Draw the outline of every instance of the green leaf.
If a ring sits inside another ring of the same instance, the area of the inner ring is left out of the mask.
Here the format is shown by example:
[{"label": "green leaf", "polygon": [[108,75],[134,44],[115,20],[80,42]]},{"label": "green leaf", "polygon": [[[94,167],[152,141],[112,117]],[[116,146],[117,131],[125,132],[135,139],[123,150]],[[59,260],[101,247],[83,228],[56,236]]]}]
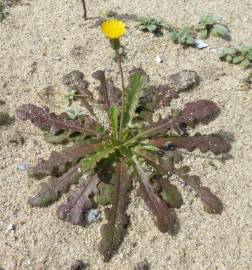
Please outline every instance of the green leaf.
[{"label": "green leaf", "polygon": [[224,26],[220,24],[215,24],[211,33],[215,36],[219,36],[223,38],[227,36],[229,32],[227,28]]},{"label": "green leaf", "polygon": [[234,57],[232,61],[235,65],[236,64],[244,60],[245,57],[241,55],[240,56]]},{"label": "green leaf", "polygon": [[252,49],[251,52],[249,52],[246,56],[246,58],[250,61],[252,61]]},{"label": "green leaf", "polygon": [[114,189],[114,185],[110,184],[106,184],[102,182],[98,185],[98,188],[99,194],[95,196],[95,200],[98,205],[106,206],[107,205],[111,203],[111,200]]},{"label": "green leaf", "polygon": [[246,59],[242,61],[240,65],[241,67],[241,68],[245,69],[249,67],[250,65],[250,61],[247,59]]},{"label": "green leaf", "polygon": [[159,151],[159,148],[151,144],[140,144],[136,146],[135,151],[137,152],[143,150],[156,153],[157,152]]},{"label": "green leaf", "polygon": [[141,92],[141,91],[144,87],[147,81],[147,77],[144,73],[139,71],[140,70],[136,70],[131,77],[130,84],[128,88],[128,94],[126,102],[125,110],[124,115],[124,120],[123,127],[125,128],[127,125],[130,126],[132,125],[132,121],[135,115],[135,111],[138,105]]},{"label": "green leaf", "polygon": [[183,203],[183,200],[181,195],[176,186],[169,183],[170,182],[166,179],[161,179],[161,182],[162,190],[160,194],[164,201],[166,201],[169,206],[173,208],[180,208]]},{"label": "green leaf", "polygon": [[203,29],[202,31],[201,29],[199,36],[200,34],[200,38],[205,39],[208,37],[208,33],[207,29]]},{"label": "green leaf", "polygon": [[107,157],[116,150],[117,147],[116,144],[111,143],[107,143],[102,147],[98,149],[97,150],[95,154],[90,155],[82,160],[80,163],[80,167],[83,172],[90,170],[94,168],[98,162]]},{"label": "green leaf", "polygon": [[148,31],[151,32],[155,32],[157,29],[157,25],[156,24],[152,24],[152,25],[147,26]]},{"label": "green leaf", "polygon": [[145,25],[139,25],[139,29],[142,30],[146,30],[147,28],[147,26]]},{"label": "green leaf", "polygon": [[226,59],[228,62],[232,62],[233,61],[233,57],[231,55],[227,55]]},{"label": "green leaf", "polygon": [[118,117],[119,119],[119,112],[117,107],[116,106],[112,106],[109,111],[109,119],[113,134],[117,140],[118,137],[119,123]]}]

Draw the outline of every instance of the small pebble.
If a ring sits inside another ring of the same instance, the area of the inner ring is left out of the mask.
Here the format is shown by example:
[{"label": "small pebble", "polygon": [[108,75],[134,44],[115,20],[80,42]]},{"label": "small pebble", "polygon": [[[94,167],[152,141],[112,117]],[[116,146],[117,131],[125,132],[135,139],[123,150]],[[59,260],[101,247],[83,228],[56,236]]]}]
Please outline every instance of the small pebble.
[{"label": "small pebble", "polygon": [[150,270],[150,265],[146,259],[143,261],[138,263],[134,268],[134,270]]},{"label": "small pebble", "polygon": [[251,84],[247,83],[243,83],[239,86],[241,92],[242,91],[249,91],[251,88]]},{"label": "small pebble", "polygon": [[0,125],[7,125],[11,122],[11,118],[7,112],[0,112]]},{"label": "small pebble", "polygon": [[[0,105],[5,105],[7,103],[5,101],[0,99]],[[1,268],[0,267],[0,269],[1,269]]]},{"label": "small pebble", "polygon": [[81,260],[76,260],[71,266],[71,270],[82,270],[86,269],[87,265],[86,263],[85,263]]},{"label": "small pebble", "polygon": [[55,55],[51,58],[56,61],[59,61],[63,58],[59,55]]},{"label": "small pebble", "polygon": [[181,182],[181,186],[184,187],[188,186],[187,185],[186,182],[182,181],[184,182]]},{"label": "small pebble", "polygon": [[16,225],[11,223],[10,223],[7,228],[7,230],[8,232],[13,231],[15,231],[16,227]]},{"label": "small pebble", "polygon": [[19,133],[15,131],[14,133],[13,131],[13,133],[9,135],[8,142],[12,144],[19,145],[23,145],[24,143],[24,137]]},{"label": "small pebble", "polygon": [[100,211],[97,209],[90,209],[85,215],[86,222],[89,224],[96,222],[100,219]]},{"label": "small pebble", "polygon": [[163,62],[163,61],[159,55],[157,55],[156,58],[156,62],[159,64]]},{"label": "small pebble", "polygon": [[25,171],[27,166],[26,165],[25,163],[21,162],[17,164],[17,169],[21,171]]}]

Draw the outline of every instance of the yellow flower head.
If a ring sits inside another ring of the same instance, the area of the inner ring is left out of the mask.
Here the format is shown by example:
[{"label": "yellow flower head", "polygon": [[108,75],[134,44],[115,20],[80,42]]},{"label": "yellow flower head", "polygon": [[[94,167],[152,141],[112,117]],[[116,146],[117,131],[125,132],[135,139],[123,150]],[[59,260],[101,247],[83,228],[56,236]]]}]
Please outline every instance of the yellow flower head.
[{"label": "yellow flower head", "polygon": [[107,38],[112,39],[118,39],[124,35],[126,31],[125,29],[125,25],[122,21],[114,19],[110,20],[108,20],[103,22],[102,25],[101,30]]}]

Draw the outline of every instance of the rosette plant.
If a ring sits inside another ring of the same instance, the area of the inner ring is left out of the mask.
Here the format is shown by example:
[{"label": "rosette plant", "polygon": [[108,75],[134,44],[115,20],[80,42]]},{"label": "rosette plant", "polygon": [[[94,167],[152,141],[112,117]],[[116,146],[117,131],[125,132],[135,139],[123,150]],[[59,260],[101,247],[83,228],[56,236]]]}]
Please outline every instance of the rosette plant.
[{"label": "rosette plant", "polygon": [[[182,157],[178,150],[182,148],[192,151],[196,148],[203,152],[210,151],[216,154],[225,153],[230,149],[230,145],[222,138],[216,135],[201,135],[189,136],[187,128],[204,121],[219,111],[216,104],[209,100],[201,100],[187,103],[183,110],[173,110],[172,114],[154,123],[152,113],[163,106],[169,106],[172,100],[179,97],[180,92],[184,91],[198,84],[197,74],[193,71],[187,70],[171,75],[165,85],[155,86],[148,85],[148,77],[142,69],[132,69],[126,87],[120,57],[118,51],[121,47],[120,39],[126,32],[123,21],[111,20],[102,23],[102,31],[108,39],[112,48],[118,57],[117,61],[121,78],[121,91],[115,87],[111,79],[106,77],[104,71],[98,70],[92,74],[100,83],[96,89],[100,95],[100,100],[94,100],[82,73],[75,70],[63,77],[63,83],[73,86],[89,114],[73,120],[64,114],[58,115],[49,112],[47,107],[41,108],[31,104],[25,104],[17,109],[17,117],[22,120],[28,120],[45,131],[46,139],[53,143],[73,143],[60,152],[52,152],[47,160],[40,159],[37,164],[29,168],[29,175],[35,177],[51,176],[48,182],[44,182],[39,193],[28,200],[32,207],[46,207],[60,198],[62,194],[67,192],[72,184],[79,184],[78,189],[71,191],[67,201],[59,206],[57,213],[60,219],[76,225],[85,225],[85,213],[92,208],[106,205],[105,214],[107,221],[101,228],[102,239],[99,248],[105,261],[109,261],[117,250],[123,239],[129,220],[126,210],[129,202],[129,194],[133,187],[140,189],[138,193],[143,199],[154,218],[154,222],[159,230],[164,233],[173,231],[173,208],[179,208],[183,202],[182,197],[177,188],[171,181],[171,176],[176,175],[187,185],[191,187],[204,204],[204,209],[211,213],[222,213],[222,203],[208,188],[202,185],[198,176],[190,175],[190,168],[178,164]],[[108,125],[103,126],[94,112],[90,102],[99,104],[108,120]]]}]

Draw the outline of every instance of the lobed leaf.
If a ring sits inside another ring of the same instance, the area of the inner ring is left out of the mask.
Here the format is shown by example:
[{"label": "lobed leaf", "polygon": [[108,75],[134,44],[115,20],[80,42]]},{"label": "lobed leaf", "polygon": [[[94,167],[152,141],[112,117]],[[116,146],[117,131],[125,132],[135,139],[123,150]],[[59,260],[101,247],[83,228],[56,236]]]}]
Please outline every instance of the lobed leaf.
[{"label": "lobed leaf", "polygon": [[217,196],[212,193],[210,189],[201,185],[200,179],[198,176],[194,175],[188,175],[187,172],[183,172],[183,169],[179,168],[181,169],[175,169],[174,172],[176,174],[182,179],[186,182],[185,183],[193,189],[199,197],[203,203],[204,209],[206,212],[214,214],[219,214],[222,212],[223,208],[222,202],[220,200]]},{"label": "lobed leaf", "polygon": [[77,93],[81,95],[85,98],[92,98],[92,93],[88,90],[87,89],[88,84],[84,79],[84,74],[78,70],[72,70],[72,71],[68,73],[62,77],[62,82],[63,84],[72,86],[73,89],[77,91]]},{"label": "lobed leaf", "polygon": [[211,116],[217,113],[219,110],[216,104],[213,102],[209,100],[201,100],[194,102],[190,102],[186,104],[181,114],[178,118],[174,120],[174,124],[177,126],[184,123],[190,126],[193,126],[195,122],[202,122],[209,118]]},{"label": "lobed leaf", "polygon": [[119,246],[123,239],[128,221],[128,216],[126,213],[126,209],[128,202],[128,191],[130,187],[130,178],[127,173],[127,169],[125,160],[121,157],[118,167],[116,175],[114,177],[114,191],[112,197],[112,207],[106,210],[106,215],[108,222],[101,227],[102,238],[99,249],[103,256],[105,261],[108,262],[119,247]]},{"label": "lobed leaf", "polygon": [[140,187],[141,195],[143,198],[146,204],[154,216],[154,221],[157,227],[160,231],[164,233],[171,229],[172,224],[172,220],[170,214],[169,209],[165,202],[156,194],[149,180],[149,176],[143,169],[136,157],[134,155],[133,159],[135,166],[137,172],[140,180]]},{"label": "lobed leaf", "polygon": [[43,183],[40,190],[38,194],[32,197],[28,200],[29,204],[34,207],[45,207],[49,205],[55,201],[59,199],[62,194],[68,191],[70,185],[78,183],[78,181],[81,175],[81,170],[80,172],[79,166],[75,166],[67,171],[67,172],[60,177],[58,178],[51,178],[47,183]]},{"label": "lobed leaf", "polygon": [[157,109],[161,107],[170,105],[171,101],[179,96],[180,92],[188,90],[198,85],[199,80],[198,76],[196,72],[191,70],[182,70],[181,72],[170,75],[167,80],[167,84],[158,86],[151,86],[144,89],[143,94],[140,98],[140,104],[147,105],[148,109],[151,103],[151,107]]},{"label": "lobed leaf", "polygon": [[162,198],[169,206],[169,207],[176,208],[180,208],[183,203],[183,200],[181,195],[176,186],[170,183],[167,179],[162,179],[161,177],[160,181],[160,185],[161,183],[162,190],[160,193],[160,194]]},{"label": "lobed leaf", "polygon": [[171,145],[175,147],[184,148],[190,151],[192,151],[196,148],[198,148],[201,152],[205,152],[209,150],[215,154],[225,153],[229,151],[231,147],[229,143],[225,141],[222,137],[215,135],[207,135],[203,136],[199,135],[201,136],[187,137],[174,137],[164,138],[152,139],[149,143],[161,148],[166,149],[166,145]]},{"label": "lobed leaf", "polygon": [[71,91],[73,91],[80,96],[82,105],[90,112],[90,114],[96,118],[93,109],[88,102],[88,101],[92,99],[93,97],[92,93],[87,89],[88,85],[88,84],[84,79],[84,74],[78,70],[74,70],[63,76],[62,80],[63,84],[71,86]]},{"label": "lobed leaf", "polygon": [[218,112],[219,110],[217,106],[214,102],[207,100],[201,100],[194,102],[190,102],[186,104],[182,112],[176,117],[169,116],[163,119],[156,123],[152,124],[126,143],[129,144],[138,140],[144,138],[150,137],[156,135],[161,132],[164,132],[171,129],[180,129],[180,125],[185,124],[192,126],[197,122],[202,122],[209,118],[212,115]]},{"label": "lobed leaf", "polygon": [[100,181],[100,180],[97,176],[97,174],[92,174],[88,176],[87,177],[84,183],[82,183],[78,190],[71,193],[70,194],[68,198],[66,203],[60,205],[57,211],[58,217],[62,220],[69,222],[72,224],[77,225],[85,225],[84,214],[85,212],[91,208],[92,208],[93,204],[90,198],[91,195],[96,193],[98,192],[97,187],[97,186]]},{"label": "lobed leaf", "polygon": [[63,117],[64,116],[59,116],[54,113],[50,113],[48,108],[46,107],[41,108],[32,104],[25,104],[17,108],[16,113],[17,116],[20,120],[25,121],[30,120],[34,125],[42,129],[48,129],[53,126],[54,127],[58,129],[67,130],[78,131],[76,132],[84,133],[87,135],[96,135],[96,131],[90,128],[86,127],[85,123],[82,123],[78,121],[68,120]]},{"label": "lobed leaf", "polygon": [[86,145],[80,144],[74,145],[66,148],[61,152],[57,152],[53,151],[47,160],[41,159],[39,159],[37,165],[33,166],[28,169],[29,176],[38,176],[36,177],[51,175],[58,175],[59,169],[60,166],[64,166],[68,163],[75,163],[81,158],[96,151],[96,149],[100,147],[102,145],[97,143],[98,144],[84,144]]},{"label": "lobed leaf", "polygon": [[98,70],[92,74],[92,77],[100,82],[100,86],[96,87],[101,97],[100,96],[100,101],[104,106],[107,111],[112,105],[117,105],[120,103],[121,93],[118,89],[114,87],[113,82],[111,79],[106,79],[105,74],[106,73],[102,70]]},{"label": "lobed leaf", "polygon": [[221,213],[223,209],[223,205],[219,198],[215,195],[213,194],[209,188],[203,186],[199,189],[198,194],[202,201],[204,205],[204,210],[209,213],[215,214],[219,214]]}]

